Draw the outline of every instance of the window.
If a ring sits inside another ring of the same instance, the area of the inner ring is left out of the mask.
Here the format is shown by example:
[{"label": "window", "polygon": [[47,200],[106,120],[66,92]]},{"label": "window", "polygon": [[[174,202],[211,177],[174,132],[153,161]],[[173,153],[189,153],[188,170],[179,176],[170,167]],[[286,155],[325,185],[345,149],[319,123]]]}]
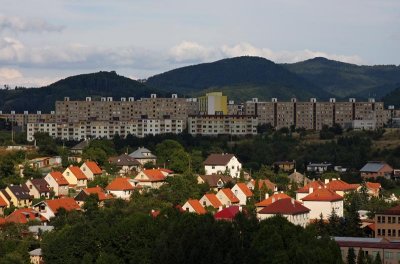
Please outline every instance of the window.
[{"label": "window", "polygon": [[377,222],[380,223],[381,223],[381,216],[377,216]]},{"label": "window", "polygon": [[385,251],[385,259],[392,259],[393,257],[393,252],[389,252]]},{"label": "window", "polygon": [[382,235],[381,234],[381,229],[378,229],[377,232],[378,236]]}]

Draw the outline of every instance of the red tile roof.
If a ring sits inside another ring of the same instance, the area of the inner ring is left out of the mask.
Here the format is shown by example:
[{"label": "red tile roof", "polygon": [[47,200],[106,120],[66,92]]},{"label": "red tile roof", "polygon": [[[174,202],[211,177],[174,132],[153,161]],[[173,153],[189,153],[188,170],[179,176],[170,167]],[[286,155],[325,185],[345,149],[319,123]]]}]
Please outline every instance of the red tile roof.
[{"label": "red tile roof", "polygon": [[224,166],[229,163],[229,161],[235,156],[232,154],[212,154],[208,156],[208,158],[204,161],[204,165],[219,165]]},{"label": "red tile roof", "polygon": [[235,196],[231,189],[227,188],[222,189],[219,191],[222,191],[232,203],[239,203],[239,199]]},{"label": "red tile roof", "polygon": [[6,222],[5,218],[1,218],[0,216],[0,225],[7,223]]},{"label": "red tile roof", "polygon": [[370,182],[366,182],[366,187],[369,189],[379,189],[381,188],[381,184],[379,183]]},{"label": "red tile roof", "polygon": [[134,186],[129,182],[129,178],[125,178],[119,177],[120,178],[115,178],[106,188],[106,190],[113,191],[119,191],[130,190],[134,190]]},{"label": "red tile roof", "polygon": [[207,212],[204,208],[199,201],[200,200],[190,199],[187,201],[192,208],[193,208],[196,213],[201,214],[206,214]]},{"label": "red tile roof", "polygon": [[221,202],[214,193],[208,193],[210,194],[205,194],[205,196],[212,205],[214,208],[218,208],[223,205],[222,204]]},{"label": "red tile roof", "polygon": [[278,194],[274,194],[266,199],[260,202],[255,204],[258,207],[264,207],[269,205],[278,200],[283,199],[291,198],[291,197],[284,193],[276,193]]},{"label": "red tile roof", "polygon": [[252,185],[255,187],[256,182],[258,181],[258,188],[261,189],[262,189],[264,185],[267,189],[274,191],[276,186],[274,183],[273,183],[268,179],[258,179],[260,180],[255,181],[257,180],[251,180]]},{"label": "red tile roof", "polygon": [[102,174],[102,170],[100,168],[97,164],[96,162],[90,161],[86,161],[85,163],[88,168],[89,168],[92,173],[96,175],[97,174]]},{"label": "red tile roof", "polygon": [[72,166],[68,167],[74,176],[79,180],[84,180],[86,179],[87,181],[87,178],[84,173],[83,173],[79,167],[75,166]]},{"label": "red tile roof", "polygon": [[168,174],[170,174],[175,173],[173,171],[168,169],[162,168],[159,169],[159,170]]},{"label": "red tile roof", "polygon": [[302,214],[310,212],[310,209],[304,206],[300,203],[292,198],[284,198],[286,199],[282,199],[278,200],[271,204],[265,207],[257,213],[262,214],[274,214],[293,215]]},{"label": "red tile roof", "polygon": [[113,197],[110,195],[105,193],[104,191],[101,187],[97,186],[98,187],[95,187],[83,189],[84,192],[89,195],[93,194],[97,194],[99,202],[100,201],[102,201],[110,199]]},{"label": "red tile roof", "polygon": [[245,195],[246,197],[250,197],[254,195],[253,194],[251,190],[249,189],[245,183],[237,183],[236,185],[240,188]]},{"label": "red tile roof", "polygon": [[324,188],[324,183],[322,183],[322,182],[318,180],[319,181],[313,181],[301,188],[297,190],[297,193],[309,193],[309,189],[312,188],[315,190],[319,188]]},{"label": "red tile roof", "polygon": [[24,208],[16,210],[8,216],[5,218],[6,222],[11,222],[16,223],[25,224],[29,221],[38,220],[43,221],[44,219],[40,217],[40,215],[38,212],[31,208]]},{"label": "red tile roof", "polygon": [[314,190],[314,192],[308,195],[301,199],[301,200],[306,201],[336,201],[343,200],[343,197],[337,194],[334,191],[324,188],[320,189],[318,189]]},{"label": "red tile roof", "polygon": [[355,190],[358,188],[350,184],[349,184],[341,180],[331,180],[329,183],[325,184],[325,187],[333,191],[348,191]]},{"label": "red tile roof", "polygon": [[229,207],[224,209],[218,212],[214,215],[214,218],[218,220],[227,220],[232,221],[235,217],[240,211],[240,210],[239,206],[231,206]]},{"label": "red tile roof", "polygon": [[79,206],[73,198],[69,197],[64,197],[66,198],[62,198],[51,200],[46,200],[45,202],[52,211],[56,214],[57,212],[60,208],[64,208],[67,211],[77,210],[81,208]]},{"label": "red tile roof", "polygon": [[146,180],[143,180],[139,179],[139,181],[149,181],[151,182],[164,181],[166,178],[165,174],[159,169],[149,169],[141,171],[150,179]]},{"label": "red tile roof", "polygon": [[50,172],[50,176],[54,178],[53,179],[57,182],[59,186],[62,186],[69,185],[68,181],[65,179],[61,172],[57,171],[52,171],[54,172]]},{"label": "red tile roof", "polygon": [[0,196],[0,207],[6,207],[8,205],[4,199]]}]

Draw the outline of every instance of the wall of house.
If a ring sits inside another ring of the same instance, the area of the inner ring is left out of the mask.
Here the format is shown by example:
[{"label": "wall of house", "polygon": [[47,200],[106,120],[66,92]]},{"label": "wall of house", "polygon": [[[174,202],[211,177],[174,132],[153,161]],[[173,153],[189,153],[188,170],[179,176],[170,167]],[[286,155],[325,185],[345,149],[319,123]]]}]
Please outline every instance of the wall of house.
[{"label": "wall of house", "polygon": [[183,210],[191,213],[196,213],[196,212],[191,205],[187,202],[182,206],[182,208]]},{"label": "wall of house", "polygon": [[62,174],[66,180],[67,180],[70,185],[77,185],[77,179],[74,175],[70,170],[68,167]]},{"label": "wall of house", "polygon": [[247,203],[247,198],[246,196],[240,188],[236,185],[231,189],[232,191],[239,200],[239,204],[242,205],[246,205]]},{"label": "wall of house", "polygon": [[332,209],[334,209],[336,213],[339,217],[343,217],[343,202],[342,200],[340,201],[336,201],[332,202],[328,201],[304,201],[303,205],[311,210],[310,213],[310,219],[319,219],[320,217],[321,212],[323,216],[323,219],[328,219],[332,212]]},{"label": "wall of house", "polygon": [[[282,216],[284,217],[290,222],[296,225],[299,225],[303,227],[306,227],[310,220],[310,214],[308,213],[304,213],[306,214],[291,215],[283,214]],[[276,214],[261,214],[257,213],[257,218],[261,220],[264,220],[268,218],[276,216]]]},{"label": "wall of house", "polygon": [[236,157],[233,157],[228,163],[226,166],[212,166],[206,165],[205,168],[205,173],[206,175],[215,174],[224,174],[227,170],[229,171],[229,175],[234,178],[238,178],[240,175],[240,171],[242,167],[242,164],[238,161]]},{"label": "wall of house", "polygon": [[129,200],[131,195],[134,192],[132,191],[121,191],[107,190],[107,193],[110,194],[114,195],[115,197],[120,198],[125,200]]},{"label": "wall of house", "polygon": [[94,179],[94,175],[87,165],[85,164],[87,163],[83,163],[80,168],[85,175],[88,179],[88,180],[92,180]]},{"label": "wall of house", "polygon": [[27,186],[29,190],[29,194],[35,198],[35,199],[39,199],[40,198],[40,194],[38,190],[36,188],[32,183],[31,180],[29,180],[26,182],[26,186]]}]

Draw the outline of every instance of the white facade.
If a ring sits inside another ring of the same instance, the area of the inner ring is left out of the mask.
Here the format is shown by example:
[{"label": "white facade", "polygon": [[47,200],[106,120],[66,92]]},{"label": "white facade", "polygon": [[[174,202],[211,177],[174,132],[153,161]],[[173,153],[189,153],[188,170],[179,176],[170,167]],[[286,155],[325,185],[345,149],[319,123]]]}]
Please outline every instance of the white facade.
[{"label": "white facade", "polygon": [[68,195],[68,185],[62,185],[60,186],[50,174],[47,174],[44,179],[46,180],[49,185],[49,188],[54,191],[55,196],[66,195]]},{"label": "white facade", "polygon": [[332,210],[334,209],[337,216],[339,217],[343,217],[343,200],[339,200],[337,201],[305,201],[304,200],[303,205],[311,210],[310,213],[310,219],[319,219],[322,213],[323,219],[328,219],[331,214],[332,214]]},{"label": "white facade", "polygon": [[236,184],[235,186],[231,188],[231,189],[234,194],[239,200],[239,204],[241,205],[245,205],[247,204],[247,200],[248,198],[241,188]]},{"label": "white facade", "polygon": [[[282,214],[281,216],[285,217],[288,221],[296,225],[298,225],[304,227],[309,223],[310,217],[310,213],[302,213],[300,214],[291,215],[289,214]],[[257,213],[257,218],[260,220],[264,220],[268,218],[276,216],[276,214],[261,214]]]},{"label": "white facade", "polygon": [[111,194],[117,198],[119,198],[125,200],[129,200],[131,195],[132,195],[133,191],[134,190],[107,190],[107,193],[110,194]]},{"label": "white facade", "polygon": [[352,128],[356,130],[375,130],[377,127],[376,122],[377,124],[376,120],[353,120],[352,123]]},{"label": "white facade", "polygon": [[228,172],[228,176],[229,175],[233,178],[237,178],[240,176],[240,172],[242,168],[242,165],[235,156],[225,165],[205,165],[205,173],[206,175],[217,174],[225,174],[225,172]]}]

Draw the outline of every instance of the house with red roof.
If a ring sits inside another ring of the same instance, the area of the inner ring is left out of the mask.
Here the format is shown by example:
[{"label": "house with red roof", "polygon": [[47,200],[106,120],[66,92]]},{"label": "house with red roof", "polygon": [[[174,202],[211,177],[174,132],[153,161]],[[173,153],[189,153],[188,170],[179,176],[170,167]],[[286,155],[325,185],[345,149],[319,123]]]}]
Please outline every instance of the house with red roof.
[{"label": "house with red roof", "polygon": [[47,174],[44,179],[45,179],[49,186],[50,190],[54,192],[54,195],[58,197],[62,196],[66,196],[68,195],[69,187],[69,183],[64,177],[61,172],[55,171],[54,171]]},{"label": "house with red roof", "polygon": [[87,187],[87,183],[88,179],[86,176],[79,167],[70,165],[70,167],[66,168],[64,172],[63,173],[64,178],[68,181],[70,187],[79,190]]},{"label": "house with red roof", "polygon": [[73,198],[69,197],[65,197],[61,198],[42,201],[32,206],[38,212],[45,218],[49,220],[57,214],[60,208],[64,208],[67,211],[80,210],[80,208],[78,204]]},{"label": "house with red roof", "polygon": [[242,211],[242,207],[240,206],[236,206],[230,206],[226,208],[223,209],[215,214],[214,217],[217,220],[232,221],[235,219],[236,215]]},{"label": "house with red roof", "polygon": [[207,212],[204,207],[203,207],[199,201],[200,200],[193,199],[189,199],[182,207],[183,210],[187,212],[199,214],[206,214]]},{"label": "house with red roof", "polygon": [[314,190],[311,186],[310,193],[301,199],[303,201],[303,205],[311,210],[310,213],[310,219],[319,219],[321,214],[323,219],[328,219],[332,213],[333,209],[338,217],[343,217],[343,197],[339,195],[335,192],[326,188],[321,188]]},{"label": "house with red roof", "polygon": [[216,209],[218,209],[224,205],[221,202],[214,193],[211,193],[203,195],[203,197],[199,200],[203,207],[207,207],[210,206]]},{"label": "house with red roof", "polygon": [[138,182],[129,178],[120,177],[116,177],[112,182],[110,182],[106,188],[107,194],[110,194],[117,198],[120,198],[125,200],[129,200],[131,196],[135,189],[139,189],[143,188],[138,184]]},{"label": "house with red roof", "polygon": [[325,186],[323,182],[319,180],[315,181],[312,181],[304,186],[300,188],[296,191],[296,200],[301,201],[301,199],[308,195],[310,193],[310,189],[313,190],[319,189],[320,188],[324,188]]},{"label": "house with red roof", "polygon": [[107,194],[101,187],[97,186],[96,187],[86,188],[81,190],[74,198],[75,200],[81,208],[83,206],[87,198],[91,195],[95,195],[97,198],[100,206],[104,205],[104,203],[105,201],[113,198],[114,197],[110,194]]},{"label": "house with red roof", "polygon": [[15,185],[11,184],[4,189],[0,191],[0,197],[1,197],[7,202],[8,206],[12,205],[16,207],[30,207],[31,205],[32,199],[28,191],[27,193],[26,189],[19,185]]},{"label": "house with red roof", "polygon": [[0,216],[4,216],[4,210],[8,207],[8,203],[0,196]]},{"label": "house with red roof", "polygon": [[255,204],[257,212],[258,212],[267,206],[268,206],[278,200],[282,199],[286,199],[291,198],[290,196],[282,192],[280,193],[276,193],[270,196],[269,195],[267,192],[265,195],[265,199]]},{"label": "house with red roof", "polygon": [[41,178],[39,179],[28,179],[25,184],[25,189],[33,198],[38,199],[43,197],[48,199],[49,197],[50,199],[50,189],[48,184],[46,180]]},{"label": "house with red roof", "polygon": [[41,216],[38,212],[31,208],[22,208],[16,210],[8,216],[5,218],[5,222],[12,223],[25,224],[31,221],[35,221],[44,222],[47,220]]},{"label": "house with red roof", "polygon": [[101,176],[103,172],[96,162],[92,161],[87,161],[83,163],[80,168],[81,170],[85,175],[89,181],[94,180],[95,177],[97,176]]},{"label": "house with red roof", "polygon": [[[367,189],[368,194],[371,196],[378,197],[382,188],[380,183],[369,182],[365,182],[365,185]],[[358,185],[357,187],[357,191],[361,191],[362,187],[362,185]]]},{"label": "house with red roof", "polygon": [[224,174],[229,175],[233,178],[239,178],[240,176],[240,172],[242,168],[242,164],[239,161],[233,154],[223,153],[221,154],[210,154],[204,162],[205,173],[206,175],[217,174]]},{"label": "house with red roof", "polygon": [[245,183],[236,183],[231,189],[234,194],[239,200],[239,204],[242,205],[246,205],[249,198],[253,196],[253,194],[251,190],[249,189]]},{"label": "house with red roof", "polygon": [[333,191],[342,196],[343,196],[347,193],[354,191],[356,191],[358,187],[358,185],[353,184],[349,184],[339,179],[334,179],[328,180],[330,179],[325,179],[324,185],[325,183],[325,188],[329,189]]},{"label": "house with red roof", "polygon": [[134,179],[138,181],[140,185],[144,187],[157,189],[165,183],[166,177],[170,176],[172,173],[172,171],[164,169],[145,169],[138,173],[138,174]]},{"label": "house with red roof", "polygon": [[275,184],[268,179],[261,179],[255,180],[253,179],[247,183],[247,187],[251,190],[253,191],[257,183],[258,183],[258,189],[260,190],[264,188],[265,188],[270,191],[275,192],[277,191],[277,187],[276,184]]},{"label": "house with red roof", "polygon": [[227,188],[224,188],[224,189],[219,190],[217,194],[216,195],[218,199],[222,204],[223,205],[228,206],[232,205],[239,204],[240,201],[239,200],[234,194],[231,189]]},{"label": "house with red roof", "polygon": [[296,225],[301,225],[299,226],[305,227],[308,223],[310,219],[310,209],[304,206],[293,198],[283,198],[285,199],[280,199],[266,206],[257,213],[258,219],[262,220],[278,215],[285,217],[288,221]]}]

